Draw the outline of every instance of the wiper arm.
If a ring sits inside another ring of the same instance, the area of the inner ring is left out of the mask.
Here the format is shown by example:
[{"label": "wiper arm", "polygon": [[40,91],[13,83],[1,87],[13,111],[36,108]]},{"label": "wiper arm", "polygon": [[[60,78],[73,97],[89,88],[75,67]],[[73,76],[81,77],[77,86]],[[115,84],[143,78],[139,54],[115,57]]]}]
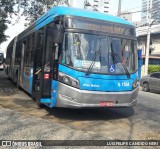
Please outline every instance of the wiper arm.
[{"label": "wiper arm", "polygon": [[92,61],[86,73],[86,75],[89,75],[90,74],[93,67],[94,66],[97,55],[99,55],[101,51],[101,48],[99,48],[99,50],[95,52],[94,57],[93,55]]},{"label": "wiper arm", "polygon": [[125,65],[122,63],[121,62],[120,57],[119,58],[118,54],[114,53],[112,53],[112,55],[114,59],[114,60],[116,63],[120,63],[122,64],[124,71],[125,70],[127,77],[128,78],[130,78],[130,74],[126,66],[127,65]]}]

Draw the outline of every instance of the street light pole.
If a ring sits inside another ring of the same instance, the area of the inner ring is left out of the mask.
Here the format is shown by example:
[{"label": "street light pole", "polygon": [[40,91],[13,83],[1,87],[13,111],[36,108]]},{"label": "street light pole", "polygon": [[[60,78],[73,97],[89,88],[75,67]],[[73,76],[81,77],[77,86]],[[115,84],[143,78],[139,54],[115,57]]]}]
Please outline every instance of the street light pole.
[{"label": "street light pole", "polygon": [[[150,0],[150,5],[149,9],[148,13],[149,11],[148,18],[148,24],[150,25],[148,25],[147,40],[147,45],[145,55],[145,70],[144,75],[147,75],[148,73],[148,67],[149,57],[150,43],[150,38],[151,30],[151,26],[154,21],[154,20],[151,19],[151,12],[152,4],[152,0]],[[149,2],[149,0],[148,0],[148,4]]]},{"label": "street light pole", "polygon": [[119,0],[118,9],[118,16],[122,15],[121,14],[121,6],[122,0]]},{"label": "street light pole", "polygon": [[147,75],[148,73],[148,69],[149,55],[150,44],[150,40],[151,26],[151,22],[148,27],[147,40],[147,45],[145,55],[145,70],[144,75]]}]

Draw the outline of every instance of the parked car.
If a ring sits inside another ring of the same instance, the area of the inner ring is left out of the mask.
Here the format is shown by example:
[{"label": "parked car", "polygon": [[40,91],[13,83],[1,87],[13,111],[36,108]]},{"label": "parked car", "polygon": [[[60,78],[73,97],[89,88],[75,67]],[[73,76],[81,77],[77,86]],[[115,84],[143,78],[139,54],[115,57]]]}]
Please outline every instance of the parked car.
[{"label": "parked car", "polygon": [[147,92],[151,90],[159,91],[160,93],[160,72],[154,72],[156,73],[152,73],[146,76],[142,77],[141,82],[140,80],[140,85],[142,88],[142,90]]}]

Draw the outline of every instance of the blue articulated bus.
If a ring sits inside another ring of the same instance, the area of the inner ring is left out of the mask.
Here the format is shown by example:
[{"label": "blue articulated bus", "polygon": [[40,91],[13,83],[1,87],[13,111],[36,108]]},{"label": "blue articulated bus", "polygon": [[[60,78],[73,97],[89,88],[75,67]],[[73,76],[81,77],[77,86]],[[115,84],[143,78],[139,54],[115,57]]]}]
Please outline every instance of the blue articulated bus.
[{"label": "blue articulated bus", "polygon": [[8,46],[6,56],[6,73],[17,85],[26,91],[35,99],[38,105],[45,105],[51,108],[54,107],[79,108],[102,107],[129,107],[135,105],[137,101],[138,87],[138,64],[135,28],[133,24],[121,18],[102,13],[67,7],[55,7],[39,18],[36,22],[13,39]]}]

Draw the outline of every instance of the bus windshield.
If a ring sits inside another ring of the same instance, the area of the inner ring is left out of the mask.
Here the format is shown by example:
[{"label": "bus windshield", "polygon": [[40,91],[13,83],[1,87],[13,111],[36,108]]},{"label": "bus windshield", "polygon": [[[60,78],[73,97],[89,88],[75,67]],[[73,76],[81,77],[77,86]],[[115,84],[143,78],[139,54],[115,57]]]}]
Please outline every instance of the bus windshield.
[{"label": "bus windshield", "polygon": [[[134,40],[124,39],[120,38],[108,37],[105,35],[83,34],[85,33],[65,33],[63,45],[63,54],[62,63],[69,66],[79,70],[85,71],[87,72],[91,67],[90,73],[100,73],[104,74],[109,73],[125,74],[126,73],[124,68],[123,67],[122,63],[125,65],[129,73],[135,72],[137,69],[137,55],[136,43]],[[114,53],[115,54],[119,57],[115,59]]]}]

